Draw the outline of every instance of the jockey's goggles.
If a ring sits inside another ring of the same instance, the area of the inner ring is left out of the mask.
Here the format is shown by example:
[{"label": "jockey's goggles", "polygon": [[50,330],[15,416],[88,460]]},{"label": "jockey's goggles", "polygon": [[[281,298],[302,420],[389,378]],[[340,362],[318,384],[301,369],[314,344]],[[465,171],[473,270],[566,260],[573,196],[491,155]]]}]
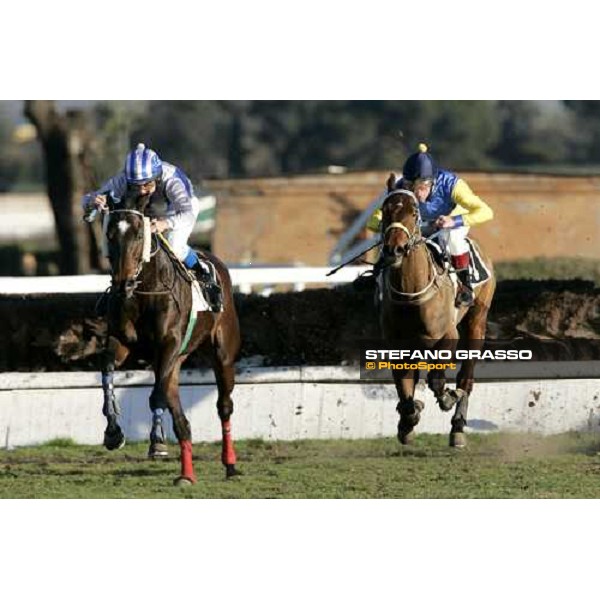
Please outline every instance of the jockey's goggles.
[{"label": "jockey's goggles", "polygon": [[152,184],[157,183],[157,179],[150,179],[150,180],[142,182],[129,182],[128,185],[131,188],[135,190],[136,189],[138,190],[146,187]]}]

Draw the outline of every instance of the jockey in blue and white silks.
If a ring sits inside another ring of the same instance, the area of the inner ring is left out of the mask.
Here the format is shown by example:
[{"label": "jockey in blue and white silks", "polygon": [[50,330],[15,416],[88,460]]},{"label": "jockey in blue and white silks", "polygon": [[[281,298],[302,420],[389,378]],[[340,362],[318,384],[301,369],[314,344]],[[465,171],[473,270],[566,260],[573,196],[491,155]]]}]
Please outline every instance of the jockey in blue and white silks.
[{"label": "jockey in blue and white silks", "polygon": [[209,289],[209,302],[216,305],[220,300],[220,289],[212,271],[200,261],[195,251],[187,244],[197,219],[200,209],[200,200],[195,196],[193,186],[190,180],[180,168],[161,160],[156,152],[140,143],[127,155],[123,170],[108,180],[97,190],[82,196],[82,206],[86,212],[94,208],[104,209],[107,203],[106,194],[111,193],[117,201],[124,196],[127,191],[133,189],[140,196],[151,196],[151,201],[166,202],[167,208],[166,217],[152,220],[152,230],[164,234],[176,256],[190,269],[194,269],[200,280],[213,285],[213,289]]},{"label": "jockey in blue and white silks", "polygon": [[166,200],[167,208],[166,218],[158,220],[157,230],[166,232],[166,237],[178,258],[190,268],[194,267],[198,260],[197,256],[187,243],[197,219],[200,208],[200,204],[189,179],[180,168],[161,160],[156,153],[142,144],[138,144],[136,148],[127,155],[124,169],[108,180],[97,190],[85,195],[82,200],[83,208],[88,209],[98,196],[103,196],[111,191],[116,199],[123,197],[129,186],[136,186],[142,193],[146,191],[158,200]]}]

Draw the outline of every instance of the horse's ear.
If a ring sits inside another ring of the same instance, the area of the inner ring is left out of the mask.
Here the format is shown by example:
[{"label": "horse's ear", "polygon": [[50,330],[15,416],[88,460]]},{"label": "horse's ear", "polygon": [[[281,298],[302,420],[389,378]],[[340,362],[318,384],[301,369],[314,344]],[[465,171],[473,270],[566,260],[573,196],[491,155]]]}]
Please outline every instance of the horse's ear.
[{"label": "horse's ear", "polygon": [[387,186],[388,192],[392,192],[395,188],[397,181],[396,175],[392,172],[389,176],[387,180]]}]

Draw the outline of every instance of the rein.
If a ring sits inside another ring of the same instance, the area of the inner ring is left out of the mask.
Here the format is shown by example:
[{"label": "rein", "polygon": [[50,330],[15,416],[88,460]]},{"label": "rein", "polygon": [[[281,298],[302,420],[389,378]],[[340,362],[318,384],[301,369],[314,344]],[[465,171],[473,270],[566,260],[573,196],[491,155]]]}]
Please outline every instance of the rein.
[{"label": "rein", "polygon": [[[157,291],[134,290],[134,293],[140,295],[163,295],[172,294],[176,284],[176,276],[175,272],[174,272],[173,277],[170,288],[165,290]],[[156,242],[156,250],[150,253],[150,258],[152,258],[159,252],[161,245],[160,240],[161,236],[157,233],[153,234],[153,238]],[[174,264],[174,271],[177,270]],[[169,253],[163,248],[167,254]]]},{"label": "rein", "polygon": [[[427,253],[429,269],[432,274],[431,278],[425,287],[418,291],[413,293],[409,293],[399,290],[393,286],[388,277],[385,281],[387,289],[391,292],[388,296],[393,303],[400,304],[413,304],[418,305],[423,303],[430,299],[436,292],[434,289],[432,294],[431,292],[432,288],[440,278],[442,275],[438,274],[429,251],[425,250]],[[393,294],[404,299],[397,300],[391,295]],[[396,261],[392,264],[396,264],[402,260]]]}]

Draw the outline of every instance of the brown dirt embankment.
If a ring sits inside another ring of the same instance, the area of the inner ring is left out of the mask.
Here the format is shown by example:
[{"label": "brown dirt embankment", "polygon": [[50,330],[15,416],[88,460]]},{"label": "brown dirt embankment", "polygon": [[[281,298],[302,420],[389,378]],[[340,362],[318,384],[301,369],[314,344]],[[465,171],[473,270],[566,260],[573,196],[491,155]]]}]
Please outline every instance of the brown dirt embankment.
[{"label": "brown dirt embankment", "polygon": [[[343,364],[355,360],[363,341],[376,339],[379,335],[377,317],[373,304],[372,291],[357,292],[349,285],[332,289],[318,289],[295,293],[275,294],[269,297],[236,295],[236,302],[241,325],[243,341],[240,358],[260,357],[263,365],[326,365]],[[104,323],[94,315],[98,294],[22,297],[10,296],[0,298],[0,371],[31,371],[98,370],[97,352],[102,348]],[[595,353],[600,337],[600,291],[593,283],[584,281],[536,281],[520,280],[499,282],[489,319],[488,337],[492,339],[508,339],[515,337],[589,340]],[[129,368],[139,368],[145,364],[133,356],[125,366]],[[191,357],[186,366],[198,366]],[[597,358],[594,354],[575,358]]]}]

